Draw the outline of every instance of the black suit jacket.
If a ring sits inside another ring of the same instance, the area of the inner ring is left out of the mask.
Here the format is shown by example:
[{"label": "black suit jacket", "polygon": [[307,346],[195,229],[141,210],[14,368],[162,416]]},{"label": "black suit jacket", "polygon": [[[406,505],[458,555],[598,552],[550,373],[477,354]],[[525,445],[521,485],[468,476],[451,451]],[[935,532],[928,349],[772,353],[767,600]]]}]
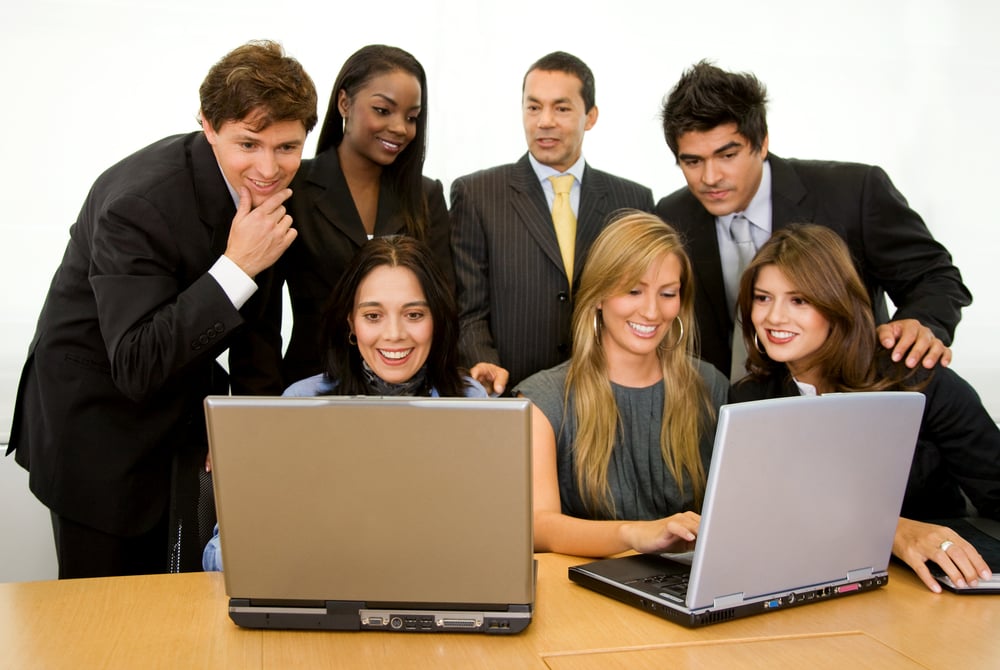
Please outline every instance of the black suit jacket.
[{"label": "black suit jacket", "polygon": [[[814,223],[831,228],[846,241],[858,270],[871,296],[877,324],[890,321],[885,298],[887,294],[897,308],[892,320],[914,318],[930,328],[946,343],[950,345],[963,308],[971,302],[971,295],[946,249],[935,240],[918,214],[912,210],[881,168],[862,164],[784,159],[769,153],[772,183],[772,230],[777,231],[791,223]],[[660,200],[655,211],[682,234],[693,264],[696,286],[696,314],[699,331],[701,356],[728,374],[731,359],[730,336],[733,330],[733,319],[727,308],[714,216],[705,209],[686,187]]]},{"label": "black suit jacket", "polygon": [[[16,449],[16,460],[29,469],[30,488],[53,512],[105,532],[125,536],[147,531],[163,516],[169,498],[172,459],[176,450],[193,450],[203,463],[206,446],[203,398],[210,393],[227,393],[226,375],[214,360],[231,344],[230,365],[235,379],[247,382],[234,388],[243,393],[275,391],[250,357],[263,343],[252,342],[245,320],[264,320],[265,307],[256,295],[239,312],[207,271],[225,250],[235,206],[210,146],[200,132],[167,138],[137,152],[108,170],[95,182],[71,231],[69,243],[46,298],[19,385],[8,453]],[[253,329],[253,337],[270,337],[266,345],[280,346],[277,323]],[[258,285],[269,280],[267,272],[257,276]]]},{"label": "black suit jacket", "polygon": [[[572,300],[550,211],[541,186],[526,154],[516,163],[492,168],[456,179],[451,187],[452,250],[455,266],[461,322],[460,348],[464,365],[488,361],[505,367],[510,373],[508,388],[533,373],[553,366],[570,357]],[[623,207],[652,211],[652,192],[642,185],[587,167],[583,173],[576,235],[573,286],[577,285],[587,252],[613,212]]]},{"label": "black suit jacket", "polygon": [[[286,385],[325,370],[324,349],[321,342],[323,314],[332,290],[355,254],[367,240],[367,235],[343,174],[335,150],[329,150],[308,161],[304,161],[293,183],[290,210],[298,236],[277,265],[280,278],[287,282],[293,322],[291,336],[282,367]],[[428,205],[429,217],[426,240],[437,263],[452,288],[455,282],[450,249],[450,224],[441,182],[423,177],[423,193]],[[404,220],[399,214],[399,197],[384,178],[380,188],[374,235],[378,237],[404,233]]]}]

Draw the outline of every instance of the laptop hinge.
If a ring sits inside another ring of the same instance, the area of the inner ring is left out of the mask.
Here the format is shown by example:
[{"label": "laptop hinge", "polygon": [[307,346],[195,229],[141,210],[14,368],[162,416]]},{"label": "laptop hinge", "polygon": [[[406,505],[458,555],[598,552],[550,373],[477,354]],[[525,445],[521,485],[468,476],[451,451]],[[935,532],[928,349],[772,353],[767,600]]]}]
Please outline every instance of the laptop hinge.
[{"label": "laptop hinge", "polygon": [[868,567],[866,568],[856,569],[848,572],[847,577],[847,581],[852,582],[859,581],[871,577],[874,572],[872,568]]},{"label": "laptop hinge", "polygon": [[743,603],[744,599],[744,592],[741,592],[714,598],[714,608],[726,608],[735,606]]}]

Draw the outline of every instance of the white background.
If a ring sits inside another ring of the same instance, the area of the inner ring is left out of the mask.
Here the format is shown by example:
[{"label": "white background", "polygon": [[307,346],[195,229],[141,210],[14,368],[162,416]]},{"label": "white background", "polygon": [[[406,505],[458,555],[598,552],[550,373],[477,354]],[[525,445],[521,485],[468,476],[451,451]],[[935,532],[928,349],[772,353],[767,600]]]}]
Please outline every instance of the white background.
[{"label": "white background", "polygon": [[[595,71],[600,117],[585,143],[585,156],[595,166],[649,185],[657,199],[684,185],[659,129],[658,104],[684,68],[705,57],[726,69],[754,71],[769,87],[770,148],[779,156],[861,161],[881,165],[951,253],[975,297],[958,330],[953,367],[976,386],[994,417],[1000,416],[1000,357],[991,341],[1000,306],[990,268],[997,261],[1000,140],[995,126],[1000,99],[1000,55],[995,36],[1000,6],[988,1],[869,0],[676,3],[667,0],[557,3],[515,0],[480,7],[467,0],[353,3],[243,0],[35,0],[6,6],[0,29],[3,138],[0,144],[0,440],[6,441],[18,375],[51,276],[61,257],[69,228],[97,174],[124,156],[164,136],[196,129],[197,89],[210,66],[227,51],[252,38],[274,38],[303,63],[318,85],[321,120],[334,78],[345,58],[366,43],[386,43],[409,49],[424,64],[429,76],[429,149],[424,172],[445,182],[474,170],[517,159],[526,150],[520,125],[520,84],[525,70],[537,57],[559,48],[580,56]],[[0,581],[49,578],[56,573],[47,511],[28,493],[26,474],[9,458],[0,460]],[[313,154],[314,132],[304,155]]]}]

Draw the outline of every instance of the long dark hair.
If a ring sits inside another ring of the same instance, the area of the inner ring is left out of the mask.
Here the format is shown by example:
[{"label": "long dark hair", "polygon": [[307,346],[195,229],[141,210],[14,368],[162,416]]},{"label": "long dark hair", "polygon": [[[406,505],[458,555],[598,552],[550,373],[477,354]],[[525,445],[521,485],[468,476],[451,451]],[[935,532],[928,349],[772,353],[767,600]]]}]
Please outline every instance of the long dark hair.
[{"label": "long dark hair", "polygon": [[423,67],[413,55],[399,48],[385,45],[368,45],[358,50],[345,61],[334,83],[324,121],[318,138],[317,153],[334,149],[340,145],[344,137],[344,119],[337,104],[339,94],[342,89],[349,100],[353,100],[358,91],[376,76],[402,70],[419,80],[421,91],[421,110],[416,121],[416,132],[414,138],[391,164],[382,168],[387,185],[397,196],[401,205],[399,213],[404,221],[404,229],[407,234],[418,239],[425,239],[428,226],[429,212],[422,188],[423,170],[426,148],[428,109],[427,79]]},{"label": "long dark hair", "polygon": [[443,397],[465,396],[466,383],[458,366],[458,321],[456,304],[446,280],[425,243],[407,236],[396,235],[374,238],[366,242],[356,254],[333,290],[324,316],[323,339],[326,350],[326,374],[338,382],[332,394],[341,395],[363,395],[367,393],[362,368],[363,360],[357,347],[349,342],[350,333],[349,318],[353,311],[358,287],[373,270],[382,266],[407,268],[415,275],[425,295],[433,323],[432,341],[426,365],[427,382]]}]

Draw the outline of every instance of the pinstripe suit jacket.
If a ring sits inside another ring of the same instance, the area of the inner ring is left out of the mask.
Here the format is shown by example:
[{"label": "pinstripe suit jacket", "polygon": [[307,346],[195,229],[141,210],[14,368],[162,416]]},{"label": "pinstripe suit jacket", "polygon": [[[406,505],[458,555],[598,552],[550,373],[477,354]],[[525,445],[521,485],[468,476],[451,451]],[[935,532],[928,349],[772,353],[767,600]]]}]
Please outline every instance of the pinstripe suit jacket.
[{"label": "pinstripe suit jacket", "polygon": [[[460,349],[463,363],[470,366],[482,361],[504,366],[510,373],[508,388],[537,371],[553,366],[570,357],[572,298],[546,198],[526,154],[518,162],[485,170],[456,179],[451,186],[452,249],[461,321]],[[651,189],[594,169],[587,165],[583,174],[576,235],[573,287],[577,285],[587,251],[614,211],[626,207],[652,211],[653,203]]]}]

